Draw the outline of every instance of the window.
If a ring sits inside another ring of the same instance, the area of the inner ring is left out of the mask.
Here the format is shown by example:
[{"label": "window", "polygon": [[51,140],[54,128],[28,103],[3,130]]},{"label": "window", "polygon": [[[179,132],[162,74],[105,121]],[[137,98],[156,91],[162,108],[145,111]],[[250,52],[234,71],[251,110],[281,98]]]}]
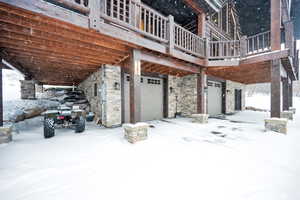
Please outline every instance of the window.
[{"label": "window", "polygon": [[98,91],[97,84],[96,82],[94,85],[94,96],[96,97],[98,92],[97,89]]},{"label": "window", "polygon": [[148,79],[148,84],[153,84],[160,85],[160,83],[161,85],[160,80],[152,79]]}]

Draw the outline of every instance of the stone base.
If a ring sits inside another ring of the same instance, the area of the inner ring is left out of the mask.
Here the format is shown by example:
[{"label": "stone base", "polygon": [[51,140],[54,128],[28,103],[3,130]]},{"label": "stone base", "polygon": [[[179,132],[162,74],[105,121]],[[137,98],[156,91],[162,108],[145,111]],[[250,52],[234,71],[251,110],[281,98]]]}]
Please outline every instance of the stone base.
[{"label": "stone base", "polygon": [[0,128],[0,144],[5,143],[11,142],[12,140],[12,127],[11,125],[7,126],[9,125],[1,127]]},{"label": "stone base", "polygon": [[278,118],[268,118],[270,119],[265,119],[265,129],[268,130],[274,131],[280,133],[287,134],[287,127],[288,119]]},{"label": "stone base", "polygon": [[289,110],[290,111],[294,112],[292,113],[295,114],[296,114],[296,108],[290,107]]},{"label": "stone base", "polygon": [[192,118],[192,122],[195,123],[205,124],[208,123],[208,119],[209,115],[207,114],[194,114],[190,117]]},{"label": "stone base", "polygon": [[148,129],[149,125],[146,123],[138,123],[136,124],[124,124],[123,126],[125,133],[125,138],[126,138],[128,142],[133,143],[133,144],[139,141],[146,140],[148,136]]},{"label": "stone base", "polygon": [[281,114],[281,118],[290,119],[288,120],[293,120],[293,118],[294,112],[292,111],[282,111]]}]

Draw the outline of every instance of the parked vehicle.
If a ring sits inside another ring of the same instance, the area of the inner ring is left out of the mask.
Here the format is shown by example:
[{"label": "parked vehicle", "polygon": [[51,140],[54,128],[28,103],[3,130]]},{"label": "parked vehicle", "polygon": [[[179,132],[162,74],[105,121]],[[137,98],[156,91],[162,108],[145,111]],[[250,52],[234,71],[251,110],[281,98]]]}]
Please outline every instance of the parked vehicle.
[{"label": "parked vehicle", "polygon": [[55,136],[55,129],[58,128],[71,128],[75,130],[75,133],[82,133],[85,129],[85,122],[84,111],[73,107],[72,109],[69,107],[65,106],[61,106],[54,110],[49,110],[43,113],[44,117],[44,137],[46,138],[50,138]]}]

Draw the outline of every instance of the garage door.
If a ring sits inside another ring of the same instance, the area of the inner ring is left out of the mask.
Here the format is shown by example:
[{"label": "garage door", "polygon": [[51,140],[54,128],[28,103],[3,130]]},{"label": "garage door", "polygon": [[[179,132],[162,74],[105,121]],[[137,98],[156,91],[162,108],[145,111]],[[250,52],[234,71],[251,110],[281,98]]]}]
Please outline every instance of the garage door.
[{"label": "garage door", "polygon": [[208,113],[210,116],[214,116],[218,115],[222,113],[222,85],[220,82],[208,81]]},{"label": "garage door", "polygon": [[[152,120],[161,119],[163,118],[163,79],[158,78],[148,77],[142,76],[141,81],[141,120],[144,121],[148,121]],[[124,107],[125,115],[125,121],[127,124],[130,120],[129,93],[129,82],[130,78],[129,75],[125,75],[125,81],[124,90],[125,96],[125,109]]]}]

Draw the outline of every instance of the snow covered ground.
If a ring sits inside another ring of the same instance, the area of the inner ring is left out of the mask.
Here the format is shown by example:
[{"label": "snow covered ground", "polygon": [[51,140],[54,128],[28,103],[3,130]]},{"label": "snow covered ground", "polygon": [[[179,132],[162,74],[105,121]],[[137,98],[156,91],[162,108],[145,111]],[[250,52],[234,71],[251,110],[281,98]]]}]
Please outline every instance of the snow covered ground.
[{"label": "snow covered ground", "polygon": [[[148,140],[132,145],[123,138],[123,132],[122,128],[107,129],[99,127],[90,122],[87,126],[87,130],[82,134],[76,134],[71,130],[58,130],[54,138],[45,140],[42,135],[42,119],[38,118],[27,121],[26,129],[15,135],[12,143],[0,146],[0,200],[7,200],[20,199],[24,200],[97,199],[120,199],[124,200],[145,199],[192,199],[219,200],[223,199],[238,200],[293,200],[300,199],[300,155],[300,131],[300,98],[295,101],[298,112],[295,120],[289,123],[289,135],[284,135],[272,132],[264,132],[263,118],[268,117],[269,113],[247,111],[231,116],[226,120],[210,119],[207,125],[194,124],[185,118],[150,122],[156,127],[150,129]],[[269,103],[269,97],[260,96],[256,99],[260,105]]]}]

